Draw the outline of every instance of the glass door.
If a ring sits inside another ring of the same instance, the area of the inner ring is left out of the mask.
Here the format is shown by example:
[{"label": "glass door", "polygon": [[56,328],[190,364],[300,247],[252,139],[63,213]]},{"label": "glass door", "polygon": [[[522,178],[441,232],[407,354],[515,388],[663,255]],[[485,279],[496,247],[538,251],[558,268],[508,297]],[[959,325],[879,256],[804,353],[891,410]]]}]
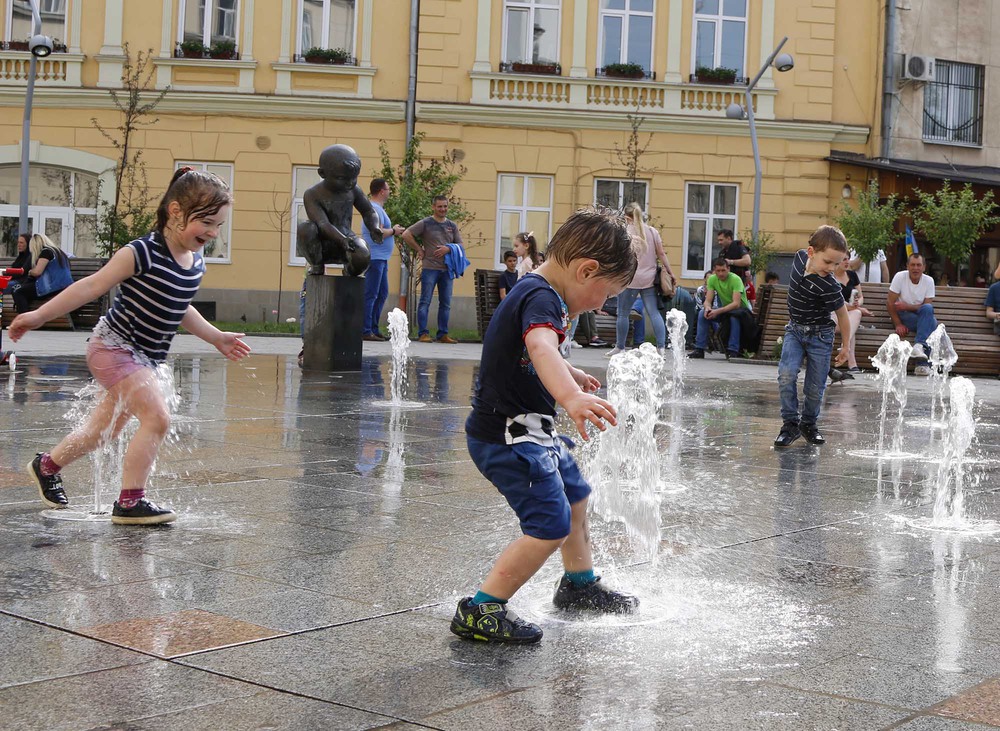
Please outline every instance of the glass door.
[{"label": "glass door", "polygon": [[[19,211],[17,206],[9,205],[0,205],[0,256],[7,257],[15,257],[17,253],[17,238],[19,234]],[[29,235],[33,228],[33,222],[29,214],[28,223]]]},{"label": "glass door", "polygon": [[38,208],[31,207],[28,215],[34,219],[34,223],[38,230],[43,233],[62,250],[68,255],[73,255],[72,246],[72,238],[70,228],[70,214],[66,210]]}]

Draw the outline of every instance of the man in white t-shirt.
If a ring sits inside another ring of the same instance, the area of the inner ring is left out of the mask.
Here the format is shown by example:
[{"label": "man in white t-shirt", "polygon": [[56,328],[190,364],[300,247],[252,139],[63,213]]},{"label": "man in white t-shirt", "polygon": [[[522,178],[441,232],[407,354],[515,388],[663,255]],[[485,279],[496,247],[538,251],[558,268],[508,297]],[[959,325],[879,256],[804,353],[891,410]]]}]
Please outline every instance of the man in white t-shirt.
[{"label": "man in white t-shirt", "polygon": [[899,272],[894,276],[890,285],[887,303],[887,308],[898,335],[903,338],[911,331],[915,332],[914,345],[912,357],[917,359],[916,375],[930,375],[931,371],[927,359],[928,350],[926,342],[928,337],[936,328],[938,324],[934,314],[933,301],[935,294],[935,285],[933,279],[924,273],[925,263],[923,255],[915,253],[908,258],[906,271]]},{"label": "man in white t-shirt", "polygon": [[879,249],[871,262],[864,262],[853,249],[849,252],[850,260],[848,265],[850,269],[859,273],[859,277],[862,283],[881,283],[889,280],[889,274],[886,256],[883,250]]}]

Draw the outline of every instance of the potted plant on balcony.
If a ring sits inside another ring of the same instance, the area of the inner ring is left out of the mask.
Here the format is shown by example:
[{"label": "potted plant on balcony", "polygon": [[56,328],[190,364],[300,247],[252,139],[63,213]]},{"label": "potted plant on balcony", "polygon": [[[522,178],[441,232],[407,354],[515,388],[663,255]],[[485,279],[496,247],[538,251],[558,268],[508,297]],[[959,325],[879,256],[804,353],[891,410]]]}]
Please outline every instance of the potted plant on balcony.
[{"label": "potted plant on balcony", "polygon": [[20,51],[29,52],[29,42],[26,40],[12,40],[7,42],[4,44],[5,50],[12,51]]},{"label": "potted plant on balcony", "polygon": [[561,68],[558,63],[550,62],[526,62],[515,61],[510,63],[510,70],[515,73],[520,73],[550,75],[557,75],[561,74]]},{"label": "potted plant on balcony", "polygon": [[219,40],[212,45],[209,51],[210,57],[214,59],[236,59],[236,43],[232,40]]},{"label": "potted plant on balcony", "polygon": [[326,49],[318,47],[313,47],[304,52],[303,57],[306,62],[310,63],[343,65],[351,63],[352,58],[350,52],[345,49]]},{"label": "potted plant on balcony", "polygon": [[57,39],[54,39],[53,46],[53,52],[58,53],[64,53],[68,52],[68,45],[62,42]]},{"label": "potted plant on balcony", "polygon": [[180,56],[187,58],[203,58],[207,50],[206,46],[201,41],[195,40],[186,40],[179,43],[179,48]]},{"label": "potted plant on balcony", "polygon": [[613,63],[605,66],[603,69],[604,74],[609,77],[632,79],[640,79],[645,78],[646,74],[645,70],[640,64],[634,63]]},{"label": "potted plant on balcony", "polygon": [[731,84],[735,83],[737,72],[735,69],[720,67],[713,68],[703,67],[697,67],[695,74],[698,83],[724,84]]}]

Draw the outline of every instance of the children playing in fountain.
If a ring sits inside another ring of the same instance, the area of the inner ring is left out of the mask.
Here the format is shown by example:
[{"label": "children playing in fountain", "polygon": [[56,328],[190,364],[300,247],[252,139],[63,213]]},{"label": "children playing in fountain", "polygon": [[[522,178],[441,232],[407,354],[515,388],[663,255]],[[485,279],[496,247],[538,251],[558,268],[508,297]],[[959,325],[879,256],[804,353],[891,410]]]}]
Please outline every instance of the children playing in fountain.
[{"label": "children playing in fountain", "polygon": [[540,640],[542,629],[516,616],[506,603],[542,566],[552,553],[560,548],[565,571],[553,600],[558,608],[628,613],[638,606],[637,598],[608,589],[594,573],[586,515],[590,489],[554,426],[556,403],[562,405],[585,441],[587,421],[602,429],[617,423],[614,406],[595,395],[599,381],[563,360],[558,349],[573,316],[595,308],[624,289],[637,268],[636,252],[624,218],[609,211],[581,210],[572,215],[559,229],[548,244],[545,262],[518,282],[499,305],[485,334],[480,372],[466,429],[469,452],[478,469],[504,496],[519,519],[523,535],[504,549],[475,596],[460,600],[450,630],[463,638],[492,642],[529,643]]},{"label": "children playing in fountain", "polygon": [[[810,236],[808,249],[798,250],[794,258],[788,287],[787,300],[790,321],[785,329],[778,371],[778,380],[783,424],[773,446],[780,448],[788,447],[802,435],[810,444],[821,445],[826,442],[818,428],[818,420],[831,360],[835,325],[829,314],[835,313],[842,334],[850,333],[850,325],[840,283],[833,277],[833,272],[847,253],[846,239],[840,230],[832,226],[821,226]],[[803,360],[806,364],[803,392],[804,398],[800,416],[797,380]],[[848,338],[844,336],[837,360],[846,359]]]},{"label": "children playing in fountain", "polygon": [[111,522],[118,524],[150,525],[175,521],[176,513],[145,499],[145,487],[160,445],[169,429],[169,412],[154,369],[164,362],[178,325],[216,347],[225,357],[236,361],[251,352],[239,334],[219,331],[190,306],[206,268],[200,250],[218,235],[232,204],[229,187],[217,176],[183,167],[175,173],[158,207],[155,231],[122,247],[97,273],[78,281],[34,311],[18,315],[8,329],[15,342],[27,332],[102,295],[116,285],[121,285],[110,311],[101,318],[87,344],[87,364],[95,380],[107,391],[84,425],[71,433],[49,452],[39,453],[26,468],[37,485],[43,502],[53,508],[65,508],[68,504],[59,470],[115,438],[133,415],[140,422],[124,458],[122,491],[113,508]]}]

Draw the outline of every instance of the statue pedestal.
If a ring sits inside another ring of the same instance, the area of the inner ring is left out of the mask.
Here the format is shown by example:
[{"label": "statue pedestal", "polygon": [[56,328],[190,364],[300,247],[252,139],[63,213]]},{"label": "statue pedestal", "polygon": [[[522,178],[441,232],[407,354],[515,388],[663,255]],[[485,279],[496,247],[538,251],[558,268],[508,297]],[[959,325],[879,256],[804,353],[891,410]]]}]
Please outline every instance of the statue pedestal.
[{"label": "statue pedestal", "polygon": [[361,370],[364,293],[364,277],[309,275],[307,282],[303,367],[307,369],[332,371]]}]

